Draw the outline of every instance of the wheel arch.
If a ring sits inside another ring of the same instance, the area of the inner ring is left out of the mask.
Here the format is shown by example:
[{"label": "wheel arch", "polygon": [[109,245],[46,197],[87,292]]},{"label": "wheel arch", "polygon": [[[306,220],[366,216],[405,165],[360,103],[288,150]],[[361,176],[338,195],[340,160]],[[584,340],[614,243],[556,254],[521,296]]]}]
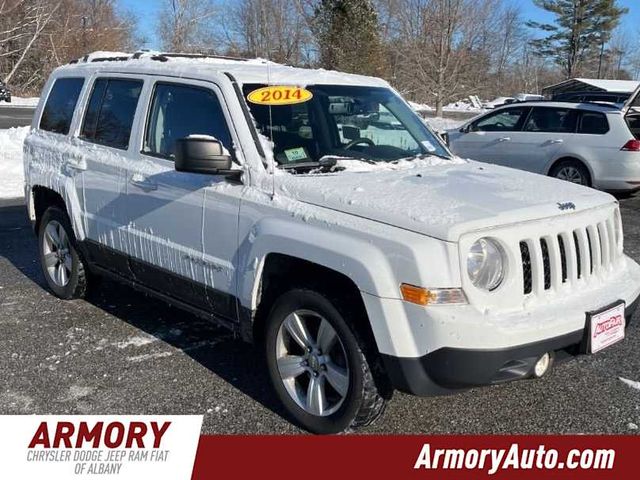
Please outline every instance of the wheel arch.
[{"label": "wheel arch", "polygon": [[345,315],[345,319],[362,345],[363,351],[372,366],[375,365],[373,374],[380,391],[390,395],[392,391],[390,380],[384,368],[371,323],[361,292],[355,282],[345,274],[333,269],[308,260],[282,253],[271,252],[265,257],[257,289],[256,310],[244,319],[251,322],[250,333],[246,328],[242,328],[244,337],[248,333],[252,342],[258,345],[263,344],[265,328],[270,311],[279,296],[294,288],[308,288],[326,296]]},{"label": "wheel arch", "polygon": [[34,231],[37,233],[39,228],[42,217],[47,208],[51,206],[57,206],[67,213],[69,215],[65,201],[59,193],[47,187],[36,185],[31,190],[30,205]]},{"label": "wheel arch", "polygon": [[594,181],[594,173],[591,167],[588,162],[578,156],[574,155],[564,155],[549,163],[550,164],[546,170],[545,175],[549,176],[555,167],[562,162],[567,161],[574,161],[579,163],[584,166],[589,174],[591,184],[593,185]]}]

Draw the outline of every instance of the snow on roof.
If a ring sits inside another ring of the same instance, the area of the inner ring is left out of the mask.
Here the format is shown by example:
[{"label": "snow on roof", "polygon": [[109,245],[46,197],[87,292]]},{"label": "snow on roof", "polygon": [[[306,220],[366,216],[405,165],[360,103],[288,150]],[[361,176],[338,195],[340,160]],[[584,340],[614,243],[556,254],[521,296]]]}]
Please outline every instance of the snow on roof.
[{"label": "snow on roof", "polygon": [[616,92],[634,92],[640,84],[638,81],[624,80],[594,79],[580,78],[576,78],[566,80],[557,84],[551,85],[544,88],[542,92],[549,93],[556,93],[576,91],[593,91]]},{"label": "snow on roof", "polygon": [[102,71],[153,74],[165,74],[169,72],[173,75],[206,80],[211,74],[230,73],[242,84],[255,83],[286,84],[302,86],[316,84],[358,85],[389,87],[388,82],[378,78],[321,69],[307,69],[288,66],[261,59],[235,59],[224,57],[171,54],[164,54],[157,52],[138,52],[134,54],[117,52],[95,52],[71,64],[59,68],[63,71],[67,70],[86,69],[90,71]]}]

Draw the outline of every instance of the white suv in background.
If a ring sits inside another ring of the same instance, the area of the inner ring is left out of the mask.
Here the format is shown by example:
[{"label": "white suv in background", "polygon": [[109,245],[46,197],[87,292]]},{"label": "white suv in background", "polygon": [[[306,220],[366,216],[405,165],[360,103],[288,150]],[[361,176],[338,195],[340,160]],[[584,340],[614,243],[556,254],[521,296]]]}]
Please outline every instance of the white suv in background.
[{"label": "white suv in background", "polygon": [[482,116],[474,118],[458,129],[446,132],[451,151],[462,157],[511,167],[551,176],[583,185],[614,192],[630,192],[640,189],[640,121],[629,104],[624,109],[606,104],[580,104],[556,102],[528,102],[502,107]]},{"label": "white suv in background", "polygon": [[640,267],[623,253],[623,235],[618,204],[611,195],[546,177],[456,158],[385,81],[369,77],[287,67],[272,63],[150,53],[83,60],[57,69],[44,88],[24,149],[28,211],[36,229],[42,271],[51,290],[62,299],[81,298],[98,275],[110,277],[225,327],[263,349],[265,370],[290,417],[310,431],[328,433],[369,424],[381,414],[394,389],[425,396],[544,375],[557,352],[594,353],[624,338],[626,321],[635,310],[640,292]]}]

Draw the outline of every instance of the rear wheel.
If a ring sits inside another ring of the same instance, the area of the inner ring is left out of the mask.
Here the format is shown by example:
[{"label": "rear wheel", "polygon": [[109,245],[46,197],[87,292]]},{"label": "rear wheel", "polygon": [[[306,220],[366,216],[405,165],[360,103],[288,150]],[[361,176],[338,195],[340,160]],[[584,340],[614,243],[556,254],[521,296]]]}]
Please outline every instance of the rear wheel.
[{"label": "rear wheel", "polygon": [[302,427],[316,433],[331,434],[369,424],[381,415],[386,403],[377,390],[369,364],[357,339],[341,313],[327,297],[320,293],[305,289],[296,289],[283,294],[275,303],[267,320],[265,343],[266,359],[270,377],[279,398],[287,410]]},{"label": "rear wheel", "polygon": [[591,178],[588,169],[580,162],[576,160],[564,160],[555,165],[550,172],[549,175],[556,178],[585,186],[591,186]]},{"label": "rear wheel", "polygon": [[81,298],[85,295],[87,287],[87,278],[85,266],[75,246],[76,244],[72,228],[66,212],[57,207],[49,207],[44,213],[40,221],[38,238],[40,258],[42,270],[48,285],[55,295],[63,299]]}]

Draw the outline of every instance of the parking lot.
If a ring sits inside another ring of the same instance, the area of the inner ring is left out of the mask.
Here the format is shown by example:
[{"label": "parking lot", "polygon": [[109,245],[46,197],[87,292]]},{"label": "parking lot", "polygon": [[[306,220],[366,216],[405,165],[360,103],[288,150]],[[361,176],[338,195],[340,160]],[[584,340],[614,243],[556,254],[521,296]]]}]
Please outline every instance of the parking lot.
[{"label": "parking lot", "polygon": [[[100,290],[84,301],[61,302],[47,291],[36,257],[36,242],[21,206],[0,206],[0,414],[204,414],[203,433],[292,433],[298,430],[286,420],[268,384],[260,354],[219,328],[113,282],[103,281]],[[451,397],[419,398],[396,393],[383,419],[362,433],[639,433],[640,420],[640,383],[640,344],[640,319],[635,319],[624,342],[598,354],[560,365],[542,380],[521,382],[468,391]],[[640,196],[622,200],[626,253],[640,261]]]}]

